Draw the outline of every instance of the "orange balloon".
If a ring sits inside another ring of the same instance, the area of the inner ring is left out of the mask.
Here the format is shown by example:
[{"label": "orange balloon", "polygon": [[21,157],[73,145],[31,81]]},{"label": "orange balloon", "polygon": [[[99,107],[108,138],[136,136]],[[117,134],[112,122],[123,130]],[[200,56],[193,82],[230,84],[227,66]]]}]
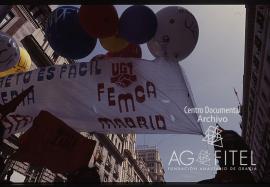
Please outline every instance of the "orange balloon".
[{"label": "orange balloon", "polygon": [[134,44],[129,44],[127,47],[122,50],[118,52],[112,53],[114,52],[108,52],[106,55],[106,56],[111,57],[126,57],[141,58],[142,56],[142,51],[140,45]]},{"label": "orange balloon", "polygon": [[104,49],[105,49],[111,52],[116,52],[120,51],[128,46],[129,44],[126,40],[120,37],[116,36],[113,36],[105,38],[100,38],[100,43]]}]

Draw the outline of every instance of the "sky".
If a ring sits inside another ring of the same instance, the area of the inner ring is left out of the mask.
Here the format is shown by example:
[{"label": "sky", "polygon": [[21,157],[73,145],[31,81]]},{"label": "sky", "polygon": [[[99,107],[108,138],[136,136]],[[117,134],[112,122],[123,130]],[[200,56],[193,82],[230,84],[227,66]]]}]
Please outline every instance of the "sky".
[{"label": "sky", "polygon": [[[225,107],[229,108],[238,106],[238,102],[233,90],[235,87],[242,102],[242,88],[243,80],[244,58],[245,19],[245,7],[241,5],[178,5],[189,10],[195,17],[199,26],[199,37],[198,42],[193,52],[185,59],[180,62],[180,64],[186,73],[197,107]],[[165,173],[165,182],[195,182],[214,177],[216,171],[172,171],[168,170],[168,164],[174,151],[178,155],[184,150],[189,150],[193,152],[195,158],[201,150],[207,150],[210,154],[211,162],[213,162],[213,147],[202,141],[203,136],[195,135],[185,135],[181,134],[165,135],[160,135],[156,134],[150,135],[142,135],[137,135],[137,145],[144,145],[156,146],[160,152],[161,157]],[[241,134],[240,123],[242,118],[237,114],[228,114],[228,123],[219,123],[223,128],[233,130]],[[87,57],[78,61],[85,61],[98,54],[103,54],[107,52],[98,43],[94,51]],[[154,58],[149,51],[146,44],[141,45],[143,53],[143,59],[152,60]],[[155,13],[161,9],[170,5],[151,5],[149,6]],[[129,5],[116,5],[119,17]],[[216,125],[211,123],[202,123],[204,131],[211,125]],[[192,167],[198,167],[199,165],[195,163]],[[218,116],[223,117],[224,115]]]}]

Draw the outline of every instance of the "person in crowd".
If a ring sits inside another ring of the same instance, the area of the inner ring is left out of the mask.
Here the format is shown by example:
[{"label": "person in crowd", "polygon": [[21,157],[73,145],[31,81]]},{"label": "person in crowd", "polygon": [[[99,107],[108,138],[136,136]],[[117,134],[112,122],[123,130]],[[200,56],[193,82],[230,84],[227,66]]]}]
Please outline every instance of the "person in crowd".
[{"label": "person in crowd", "polygon": [[90,167],[85,167],[81,169],[68,175],[67,178],[67,183],[100,183],[100,176],[98,172],[98,168],[96,167],[88,168]]},{"label": "person in crowd", "polygon": [[[250,169],[252,169],[251,156],[251,152],[249,148],[241,136],[234,131],[230,130],[225,130],[218,126],[221,131],[220,135],[222,138],[223,146],[214,146],[215,150],[218,154],[217,155],[218,163],[221,169],[222,170],[218,170],[214,178],[201,181],[198,183],[256,183]],[[246,165],[241,164],[241,160],[240,151],[244,151],[246,154],[243,156],[248,157],[244,159]],[[237,151],[233,154],[228,154],[231,149]]]},{"label": "person in crowd", "polygon": [[12,175],[14,172],[12,168],[10,169],[9,169],[7,173],[7,177],[6,181],[9,182],[10,182],[10,179]]}]

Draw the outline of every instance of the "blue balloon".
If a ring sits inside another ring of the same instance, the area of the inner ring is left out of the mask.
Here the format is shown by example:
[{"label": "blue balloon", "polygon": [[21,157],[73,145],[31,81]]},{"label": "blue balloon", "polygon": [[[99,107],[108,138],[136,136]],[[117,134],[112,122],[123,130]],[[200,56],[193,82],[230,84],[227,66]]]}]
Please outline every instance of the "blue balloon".
[{"label": "blue balloon", "polygon": [[55,51],[55,52],[64,57],[72,59],[80,59],[85,57],[92,52],[96,45],[97,39],[90,36],[84,31],[79,22],[79,8],[70,6],[63,6],[59,7],[53,11],[49,18],[45,28],[45,35],[50,45]]},{"label": "blue balloon", "polygon": [[11,11],[12,5],[0,5],[0,23],[1,23],[7,14]]},{"label": "blue balloon", "polygon": [[146,42],[150,40],[155,35],[157,28],[157,19],[155,14],[151,9],[146,6],[140,5],[135,5],[126,9],[121,16],[119,22],[119,35],[131,43],[136,44],[141,44]]}]

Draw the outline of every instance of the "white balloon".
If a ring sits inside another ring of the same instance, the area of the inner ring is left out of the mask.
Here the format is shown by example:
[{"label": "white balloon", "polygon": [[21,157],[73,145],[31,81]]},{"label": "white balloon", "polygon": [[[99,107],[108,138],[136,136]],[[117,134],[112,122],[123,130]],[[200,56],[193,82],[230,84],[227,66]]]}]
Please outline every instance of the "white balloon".
[{"label": "white balloon", "polygon": [[178,61],[182,60],[192,53],[197,43],[199,34],[199,29],[198,24],[195,18],[187,9],[177,6],[171,6],[162,9],[156,13],[157,18],[158,22],[158,26],[157,31],[155,35],[147,44],[150,51],[155,57],[164,57],[169,60]]},{"label": "white balloon", "polygon": [[8,35],[4,33],[0,32],[0,72],[3,71],[10,69],[18,63],[20,58],[20,54],[19,47],[14,39]]}]

